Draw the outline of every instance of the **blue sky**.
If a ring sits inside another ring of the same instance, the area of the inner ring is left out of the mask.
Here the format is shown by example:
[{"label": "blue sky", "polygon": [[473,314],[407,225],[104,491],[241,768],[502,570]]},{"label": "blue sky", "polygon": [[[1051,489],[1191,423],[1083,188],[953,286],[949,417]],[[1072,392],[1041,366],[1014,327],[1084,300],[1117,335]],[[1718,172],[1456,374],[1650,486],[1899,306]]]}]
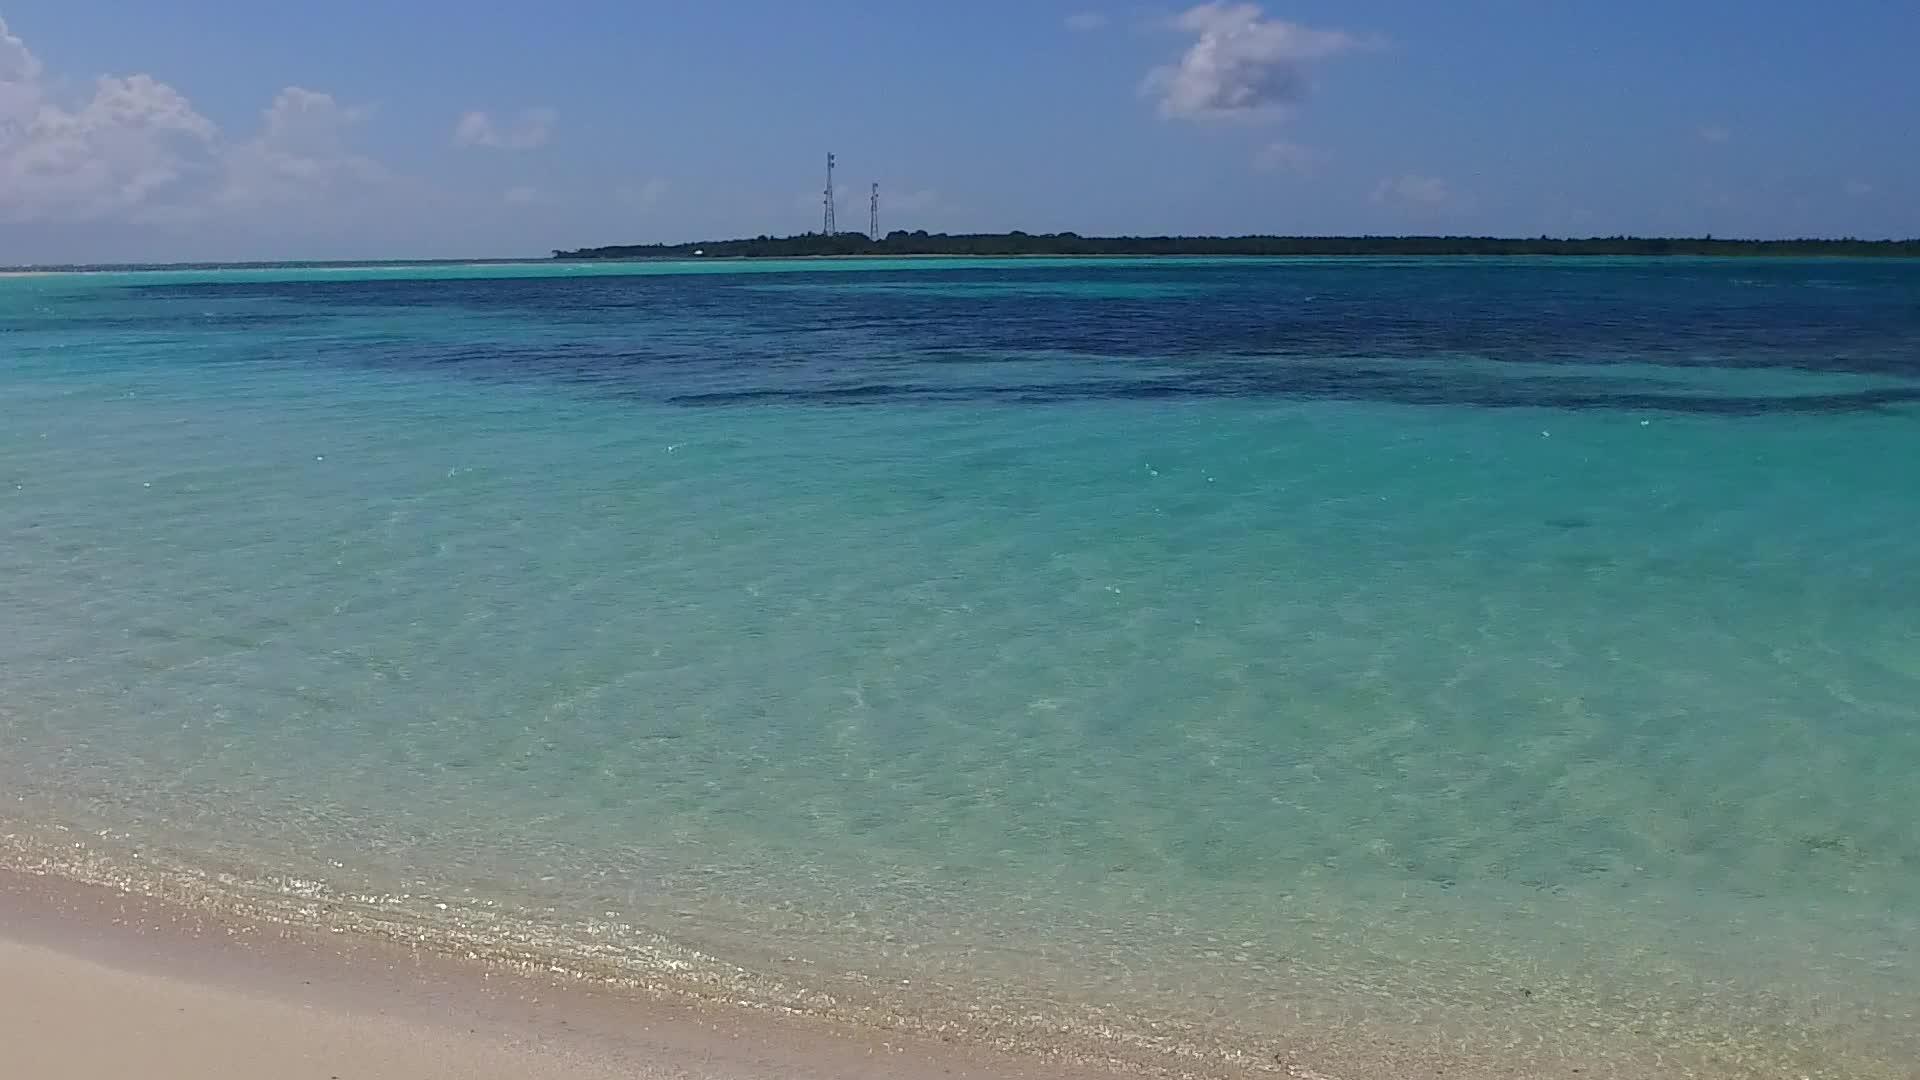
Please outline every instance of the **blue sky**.
[{"label": "blue sky", "polygon": [[805,231],[817,227],[823,153],[840,155],[841,225],[865,226],[867,183],[882,183],[885,227],[1102,233],[1387,232],[1920,236],[1920,81],[1912,71],[1920,7],[1906,0],[1565,3],[1316,2],[1163,6],[1003,0],[901,4],[735,0],[726,4],[574,0],[548,4],[0,0],[0,262],[538,255],[553,247]]}]

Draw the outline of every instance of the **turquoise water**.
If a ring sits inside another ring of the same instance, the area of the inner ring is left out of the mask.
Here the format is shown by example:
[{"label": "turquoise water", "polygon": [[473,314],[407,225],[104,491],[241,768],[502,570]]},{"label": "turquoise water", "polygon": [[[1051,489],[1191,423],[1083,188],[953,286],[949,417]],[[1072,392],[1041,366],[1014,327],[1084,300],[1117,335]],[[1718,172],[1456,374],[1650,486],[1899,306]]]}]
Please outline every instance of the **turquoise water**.
[{"label": "turquoise water", "polygon": [[1599,1075],[1909,1076],[1920,1055],[1920,572],[1920,264],[1805,261],[911,261],[904,262],[212,271],[0,279],[0,791],[19,846],[81,843],[122,874],[162,865],[221,891],[298,896],[310,915],[400,918],[662,977],[722,972],[730,994],[1039,1042],[1066,1029],[1219,1066],[1362,1070],[1397,1055],[1505,1075],[1569,1061]]}]

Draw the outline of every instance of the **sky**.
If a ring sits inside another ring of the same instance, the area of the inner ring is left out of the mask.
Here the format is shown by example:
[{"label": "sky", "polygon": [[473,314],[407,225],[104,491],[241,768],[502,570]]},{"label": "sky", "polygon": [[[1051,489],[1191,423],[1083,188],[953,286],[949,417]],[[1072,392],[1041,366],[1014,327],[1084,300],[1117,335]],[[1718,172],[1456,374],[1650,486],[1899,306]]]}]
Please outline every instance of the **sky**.
[{"label": "sky", "polygon": [[881,184],[882,228],[1108,234],[1379,233],[1920,237],[1920,5],[1907,0],[1616,0],[1603,4],[1404,0],[1139,5],[1088,0],[611,2],[119,0],[0,0],[0,263],[543,256],[552,248],[793,233],[819,229],[825,153],[837,153],[840,227],[865,228],[869,183]]}]

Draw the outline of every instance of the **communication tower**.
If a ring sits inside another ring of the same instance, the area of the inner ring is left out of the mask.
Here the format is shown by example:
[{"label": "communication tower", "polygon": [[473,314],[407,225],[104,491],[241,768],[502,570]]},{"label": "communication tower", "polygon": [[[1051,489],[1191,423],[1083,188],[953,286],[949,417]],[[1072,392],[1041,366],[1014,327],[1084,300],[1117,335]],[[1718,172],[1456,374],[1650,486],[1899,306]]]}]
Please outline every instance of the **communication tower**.
[{"label": "communication tower", "polygon": [[835,155],[829,151],[827,155],[827,176],[824,197],[823,235],[831,237],[835,234],[835,200],[833,182],[833,174],[835,166]]}]

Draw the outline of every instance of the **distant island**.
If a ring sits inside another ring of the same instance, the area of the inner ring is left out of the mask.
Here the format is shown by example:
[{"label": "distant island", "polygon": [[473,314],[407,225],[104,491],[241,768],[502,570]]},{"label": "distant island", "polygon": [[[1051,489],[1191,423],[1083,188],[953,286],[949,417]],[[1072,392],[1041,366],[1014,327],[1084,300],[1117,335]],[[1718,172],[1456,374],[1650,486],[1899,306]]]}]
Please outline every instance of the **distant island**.
[{"label": "distant island", "polygon": [[810,234],[673,244],[617,245],[553,251],[555,260],[594,260],[896,256],[1484,256],[1554,255],[1565,256],[1797,256],[1920,257],[1920,239],[1899,240],[1659,238],[1621,236],[1584,238],[1507,238],[1460,236],[1083,236],[1072,232],[1037,234],[1023,232],[952,234],[902,230],[876,240],[860,233]]}]

